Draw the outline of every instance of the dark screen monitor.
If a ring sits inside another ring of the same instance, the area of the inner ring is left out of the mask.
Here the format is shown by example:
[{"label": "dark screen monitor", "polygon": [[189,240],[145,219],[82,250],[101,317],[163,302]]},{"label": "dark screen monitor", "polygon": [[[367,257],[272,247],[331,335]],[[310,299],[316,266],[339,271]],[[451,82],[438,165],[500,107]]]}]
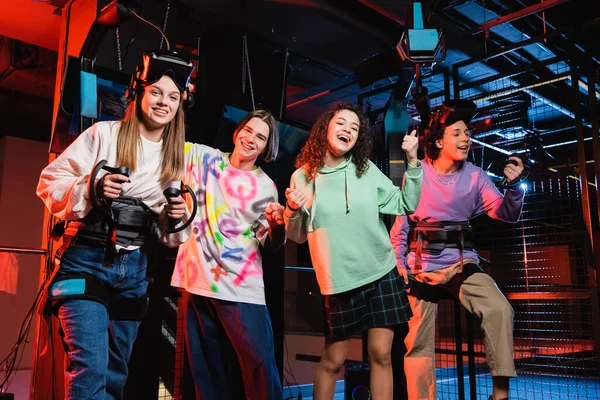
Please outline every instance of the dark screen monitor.
[{"label": "dark screen monitor", "polygon": [[[52,132],[50,147],[50,152],[59,154],[67,148],[81,132],[91,126],[92,120],[87,118],[81,121],[79,110],[80,82],[79,84],[80,62],[77,57],[69,57],[64,75],[56,120]],[[97,77],[97,94],[98,116],[97,121],[118,120],[123,118],[128,103],[124,95],[131,76],[125,73],[96,67],[94,73]]]}]

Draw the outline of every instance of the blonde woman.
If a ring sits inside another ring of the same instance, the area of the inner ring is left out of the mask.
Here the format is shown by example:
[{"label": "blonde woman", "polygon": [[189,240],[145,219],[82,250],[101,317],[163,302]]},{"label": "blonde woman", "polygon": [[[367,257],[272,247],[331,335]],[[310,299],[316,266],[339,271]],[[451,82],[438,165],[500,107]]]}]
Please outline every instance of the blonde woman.
[{"label": "blonde woman", "polygon": [[[182,202],[166,206],[167,202],[162,191],[181,179],[184,167],[184,116],[182,105],[188,95],[187,84],[193,68],[192,64],[171,54],[153,52],[144,54],[144,64],[133,77],[129,105],[122,121],[96,123],[80,135],[62,154],[42,171],[37,192],[51,213],[67,222],[62,247],[59,251],[60,264],[48,289],[53,311],[58,318],[60,332],[68,360],[65,373],[65,391],[67,399],[121,399],[128,372],[127,365],[139,325],[147,305],[147,248],[160,217],[164,226],[168,217],[179,219],[184,216],[185,206]],[[129,176],[118,173],[106,174],[91,182],[91,172],[102,159],[111,167],[129,167]]]}]

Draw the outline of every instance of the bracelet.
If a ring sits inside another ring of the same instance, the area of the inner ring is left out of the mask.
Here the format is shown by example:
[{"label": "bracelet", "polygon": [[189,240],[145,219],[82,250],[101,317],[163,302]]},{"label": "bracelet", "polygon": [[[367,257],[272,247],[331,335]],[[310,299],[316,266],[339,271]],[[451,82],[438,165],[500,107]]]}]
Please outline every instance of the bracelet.
[{"label": "bracelet", "polygon": [[295,212],[299,210],[301,208],[293,208],[288,204],[290,203],[286,202],[286,207],[293,212]]}]

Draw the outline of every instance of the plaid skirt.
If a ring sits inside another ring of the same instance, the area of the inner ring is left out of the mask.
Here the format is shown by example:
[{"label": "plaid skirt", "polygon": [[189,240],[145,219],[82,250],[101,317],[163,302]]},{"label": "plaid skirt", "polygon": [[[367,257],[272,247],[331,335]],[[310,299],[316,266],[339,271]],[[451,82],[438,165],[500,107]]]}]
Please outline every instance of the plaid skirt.
[{"label": "plaid skirt", "polygon": [[399,324],[408,322],[412,314],[404,287],[404,282],[395,266],[391,271],[378,280],[346,292],[324,296],[325,328],[325,337],[333,341],[339,341],[348,339],[355,334],[371,328],[382,327],[392,327]]}]

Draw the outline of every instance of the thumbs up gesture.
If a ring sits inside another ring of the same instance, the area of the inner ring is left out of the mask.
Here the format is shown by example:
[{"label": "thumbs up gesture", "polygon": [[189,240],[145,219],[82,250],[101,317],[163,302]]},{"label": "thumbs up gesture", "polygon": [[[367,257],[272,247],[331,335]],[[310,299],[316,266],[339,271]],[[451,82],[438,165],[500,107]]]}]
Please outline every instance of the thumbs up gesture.
[{"label": "thumbs up gesture", "polygon": [[404,136],[402,146],[403,151],[405,151],[407,158],[409,164],[415,167],[418,165],[417,161],[418,139],[416,135],[418,131],[414,130],[409,134]]}]

